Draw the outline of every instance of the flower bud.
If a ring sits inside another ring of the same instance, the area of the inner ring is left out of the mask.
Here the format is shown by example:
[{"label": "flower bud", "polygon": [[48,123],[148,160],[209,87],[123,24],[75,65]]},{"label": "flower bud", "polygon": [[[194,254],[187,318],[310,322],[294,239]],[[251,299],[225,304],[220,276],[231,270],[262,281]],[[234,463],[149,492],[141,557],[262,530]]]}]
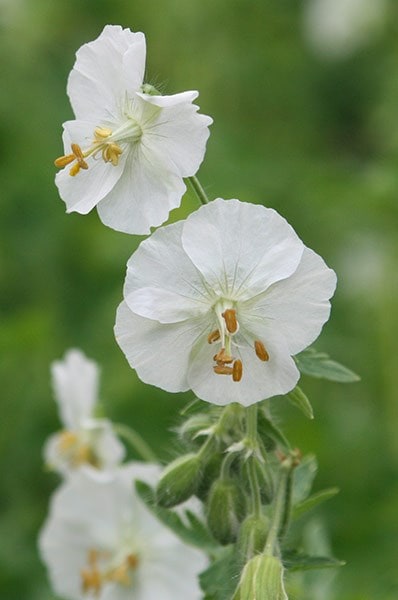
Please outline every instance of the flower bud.
[{"label": "flower bud", "polygon": [[237,482],[232,479],[218,479],[213,484],[210,490],[207,506],[207,519],[209,528],[216,540],[225,545],[234,542],[236,539],[240,523],[245,514],[245,498]]},{"label": "flower bud", "polygon": [[258,516],[250,515],[245,518],[240,527],[238,539],[238,545],[240,553],[245,562],[257,554],[261,553],[263,551],[266,541],[269,528],[269,519],[264,515]]},{"label": "flower bud", "polygon": [[208,460],[204,466],[201,481],[197,490],[196,494],[201,501],[204,502],[206,501],[212,484],[219,476],[221,468],[222,462],[222,456],[219,452],[215,452]]},{"label": "flower bud", "polygon": [[244,567],[238,587],[233,597],[233,600],[288,600],[283,581],[283,567],[281,561],[277,558],[273,556],[261,555],[257,555],[248,562]]},{"label": "flower bud", "polygon": [[202,468],[200,458],[195,454],[191,453],[179,457],[167,466],[161,477],[156,490],[157,501],[159,505],[166,508],[170,508],[183,502],[195,494],[201,479]]}]

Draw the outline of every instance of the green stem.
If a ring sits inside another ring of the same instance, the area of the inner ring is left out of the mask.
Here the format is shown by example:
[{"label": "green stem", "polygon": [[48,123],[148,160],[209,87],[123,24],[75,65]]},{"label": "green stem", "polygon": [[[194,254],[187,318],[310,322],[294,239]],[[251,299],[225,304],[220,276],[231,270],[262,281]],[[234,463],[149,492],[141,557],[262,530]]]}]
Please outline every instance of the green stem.
[{"label": "green stem", "polygon": [[[261,513],[261,496],[257,473],[255,462],[256,459],[254,454],[253,454],[247,458],[247,471],[249,480],[251,495],[252,513],[257,517],[259,517]],[[246,409],[246,433],[250,448],[255,452],[257,445],[257,405],[255,404]]]},{"label": "green stem", "polygon": [[127,426],[123,424],[113,424],[113,428],[116,434],[125,439],[132,447],[145,461],[152,462],[159,462],[155,454],[149,446],[139,434],[134,430]]},{"label": "green stem", "polygon": [[285,504],[287,488],[292,466],[282,465],[280,475],[277,492],[275,497],[271,524],[264,550],[264,555],[274,556],[276,543],[277,543],[282,523],[286,510]]},{"label": "green stem", "polygon": [[188,179],[195,193],[201,204],[205,205],[205,204],[209,203],[209,200],[206,194],[197,177],[196,176],[192,176],[188,178]]},{"label": "green stem", "polygon": [[234,453],[228,453],[224,459],[221,466],[220,477],[222,479],[227,479],[229,478],[230,470],[232,464],[236,458],[236,454]]}]

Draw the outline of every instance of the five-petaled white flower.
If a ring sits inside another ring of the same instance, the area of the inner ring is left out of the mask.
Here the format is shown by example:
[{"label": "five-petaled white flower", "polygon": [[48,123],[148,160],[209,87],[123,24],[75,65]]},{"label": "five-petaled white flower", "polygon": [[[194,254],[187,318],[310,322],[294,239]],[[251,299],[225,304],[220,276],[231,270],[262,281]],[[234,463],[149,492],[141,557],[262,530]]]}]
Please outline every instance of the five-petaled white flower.
[{"label": "five-petaled white flower", "polygon": [[158,466],[139,463],[130,463],[109,474],[94,478],[86,471],[82,470],[75,474],[55,492],[51,504],[49,517],[40,534],[39,543],[42,558],[47,566],[54,591],[62,597],[69,600],[164,600],[199,600],[201,595],[197,579],[198,574],[206,567],[207,559],[201,552],[183,543],[153,516],[134,492],[133,479],[143,480],[150,484],[155,484],[159,474]]},{"label": "five-petaled white flower", "polygon": [[63,361],[55,361],[51,367],[53,386],[60,413],[60,417],[65,429],[50,436],[44,447],[44,454],[45,460],[48,465],[64,475],[68,475],[79,467],[85,466],[100,470],[111,469],[121,462],[125,453],[124,448],[112,430],[111,423],[106,419],[95,418],[94,413],[97,404],[99,372],[97,364],[89,359],[79,350],[68,350]]},{"label": "five-petaled white flower", "polygon": [[203,159],[212,119],[204,115],[197,114],[198,107],[192,103],[198,97],[198,92],[190,91],[162,97],[151,85],[143,84],[146,48],[144,34],[108,25],[97,39],[81,47],[69,77],[67,91],[77,120],[64,123],[64,140],[65,155],[56,160],[55,164],[64,169],[56,176],[56,184],[69,212],[74,211],[85,214],[96,206],[101,220],[107,225],[117,230],[137,234],[148,234],[151,226],[158,226],[166,220],[171,209],[178,207],[186,188],[182,178],[195,175]]},{"label": "five-petaled white flower", "polygon": [[124,290],[124,300],[118,308],[115,329],[116,338],[131,365],[143,381],[173,392],[185,391],[191,388],[199,398],[220,405],[235,402],[248,405],[272,396],[288,393],[296,384],[300,375],[292,356],[304,349],[317,338],[330,313],[329,299],[335,290],[336,276],[317,254],[305,247],[289,224],[274,210],[233,200],[217,199],[189,216],[187,220],[164,227],[143,242],[129,260]]}]

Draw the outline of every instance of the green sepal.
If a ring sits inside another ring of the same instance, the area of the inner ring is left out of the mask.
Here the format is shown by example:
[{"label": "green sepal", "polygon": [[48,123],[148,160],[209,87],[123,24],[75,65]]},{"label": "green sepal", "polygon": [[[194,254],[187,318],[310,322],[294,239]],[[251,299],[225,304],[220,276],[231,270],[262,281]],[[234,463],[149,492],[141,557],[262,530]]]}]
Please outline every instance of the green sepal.
[{"label": "green sepal", "polygon": [[195,494],[199,486],[202,475],[202,463],[199,455],[194,453],[189,453],[179,457],[170,463],[164,470],[157,485],[156,494],[158,504],[166,508],[170,508],[183,502]]},{"label": "green sepal", "polygon": [[294,507],[292,513],[292,518],[297,519],[307,512],[313,509],[324,502],[334,497],[339,492],[339,488],[334,487],[325,489],[310,496],[306,499],[301,502],[297,503]]},{"label": "green sepal", "polygon": [[315,378],[321,378],[336,382],[345,383],[350,383],[359,381],[360,377],[348,368],[333,360],[325,353],[321,353],[312,348],[307,348],[307,349],[295,356],[294,358],[298,368],[302,374],[308,375]]},{"label": "green sepal", "polygon": [[232,543],[236,540],[240,524],[245,516],[245,498],[240,485],[237,481],[231,478],[221,479],[214,481],[210,489],[206,507],[207,521],[210,530],[214,537],[220,544],[225,545]]},{"label": "green sepal", "polygon": [[213,552],[220,547],[212,537],[204,524],[199,518],[190,511],[185,511],[186,522],[183,521],[180,515],[171,510],[158,506],[156,502],[155,491],[146,483],[137,480],[135,483],[137,493],[147,507],[160,521],[177,535],[183,542],[197,547],[207,552]]},{"label": "green sepal", "polygon": [[332,557],[320,556],[313,556],[293,550],[283,552],[283,563],[286,569],[290,571],[309,570],[327,568],[334,568],[344,566],[345,562]]},{"label": "green sepal", "polygon": [[235,546],[230,545],[224,548],[219,552],[215,561],[203,572],[199,576],[200,585],[205,595],[204,600],[230,600],[239,581],[239,561]]},{"label": "green sepal", "polygon": [[314,413],[310,401],[306,395],[298,385],[293,390],[286,395],[289,401],[304,414],[307,418],[312,419],[314,418]]}]

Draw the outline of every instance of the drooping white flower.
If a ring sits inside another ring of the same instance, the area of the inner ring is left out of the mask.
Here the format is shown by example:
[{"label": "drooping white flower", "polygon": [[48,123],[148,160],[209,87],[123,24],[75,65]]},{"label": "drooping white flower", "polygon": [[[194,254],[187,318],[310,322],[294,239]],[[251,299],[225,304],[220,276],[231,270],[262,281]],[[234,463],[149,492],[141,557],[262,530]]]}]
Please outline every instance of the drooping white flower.
[{"label": "drooping white flower", "polygon": [[203,159],[212,118],[197,114],[198,107],[192,103],[199,95],[195,90],[162,97],[152,86],[143,83],[145,64],[146,46],[144,34],[108,25],[96,40],[82,46],[77,53],[76,61],[69,77],[67,91],[77,120],[64,123],[64,140],[65,155],[56,160],[55,164],[64,169],[56,176],[56,184],[69,212],[75,211],[85,214],[96,206],[101,220],[110,227],[127,233],[148,234],[151,227],[161,225],[168,217],[170,210],[178,206],[186,189],[183,178],[195,175]]},{"label": "drooping white flower", "polygon": [[206,557],[199,551],[182,543],[171,531],[155,519],[135,493],[133,480],[139,479],[153,485],[158,480],[159,470],[158,466],[139,463],[131,463],[117,469],[112,475],[95,478],[83,470],[75,474],[55,492],[51,504],[49,517],[40,535],[39,546],[42,558],[47,566],[54,591],[67,600],[172,600],[197,600],[201,598],[197,577],[206,565]]},{"label": "drooping white flower", "polygon": [[98,394],[99,368],[95,362],[86,358],[81,351],[73,349],[67,352],[63,361],[55,361],[51,367],[53,387],[61,419],[64,429],[52,435],[45,444],[44,455],[46,463],[52,468],[65,475],[82,466],[89,466],[101,470],[115,467],[123,458],[125,453],[124,448],[112,430],[111,423],[106,419],[95,418],[94,413],[97,404]]},{"label": "drooping white flower", "polygon": [[330,313],[329,299],[333,294],[336,282],[335,274],[316,253],[305,247],[288,223],[274,210],[233,200],[218,199],[201,208],[183,221],[164,227],[142,243],[128,262],[123,301],[118,309],[115,328],[116,338],[131,365],[143,381],[173,392],[192,389],[199,398],[220,405],[235,402],[248,405],[272,396],[287,393],[297,384],[299,374],[292,356],[304,349],[317,338]]}]

